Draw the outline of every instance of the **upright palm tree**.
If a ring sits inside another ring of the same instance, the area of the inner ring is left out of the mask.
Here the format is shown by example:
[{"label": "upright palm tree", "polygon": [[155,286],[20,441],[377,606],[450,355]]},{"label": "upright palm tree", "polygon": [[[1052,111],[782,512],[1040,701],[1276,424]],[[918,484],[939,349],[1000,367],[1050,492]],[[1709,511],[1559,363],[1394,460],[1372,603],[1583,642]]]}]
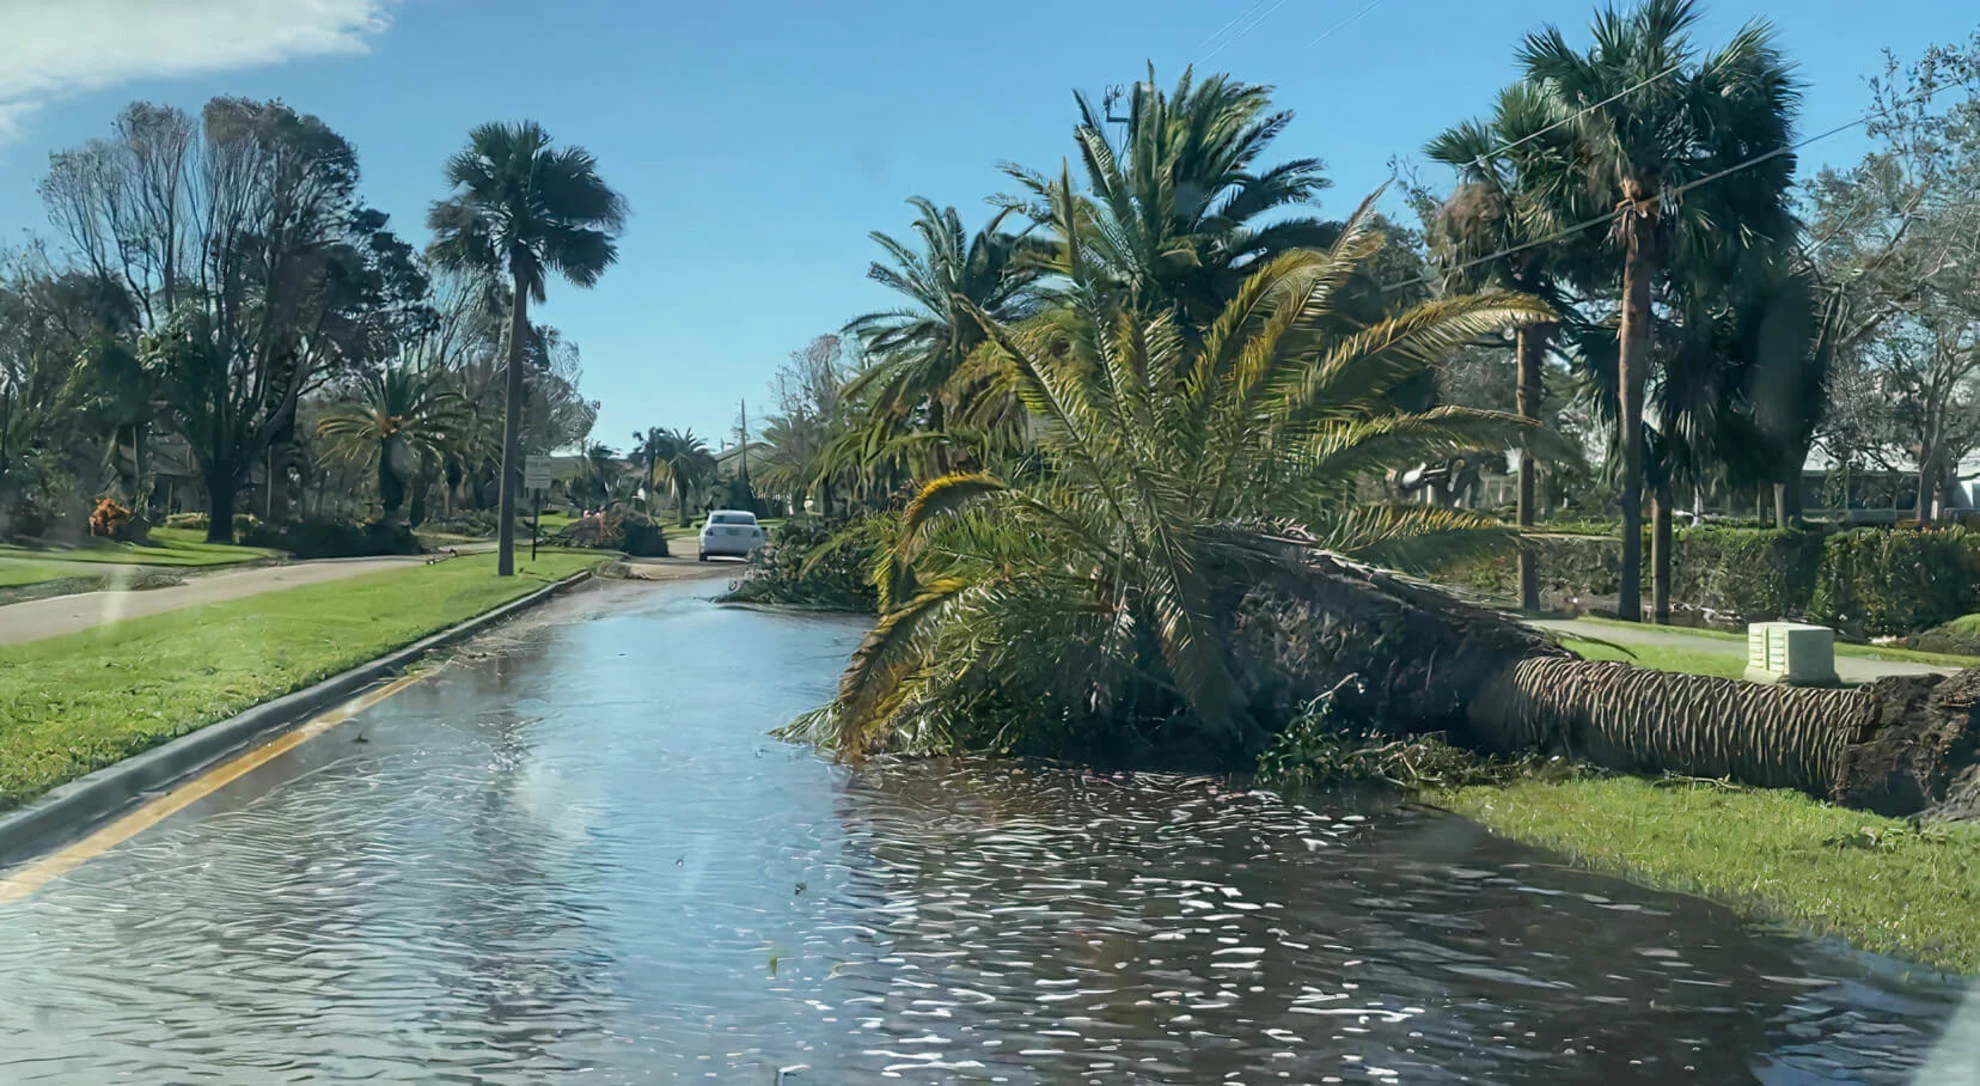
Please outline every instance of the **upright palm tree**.
[{"label": "upright palm tree", "polygon": [[[1166,94],[1155,84],[1152,64],[1146,81],[1135,84],[1119,145],[1108,139],[1106,114],[1076,94],[1081,119],[1074,132],[1086,194],[1075,238],[1060,236],[1054,252],[1053,269],[1072,279],[1074,260],[1083,264],[1082,278],[1102,277],[1145,312],[1174,309],[1185,331],[1208,326],[1259,262],[1290,248],[1330,244],[1340,227],[1309,216],[1283,214],[1304,205],[1327,184],[1320,160],[1304,157],[1261,169],[1260,159],[1293,118],[1290,111],[1272,111],[1269,86],[1242,83],[1220,73],[1197,82],[1189,69]],[[1013,166],[1006,169],[1032,196],[1026,211],[1037,221],[1050,222],[1051,178]]]},{"label": "upright palm tree", "polygon": [[524,385],[524,357],[530,333],[527,311],[529,300],[544,301],[547,280],[553,271],[579,287],[591,287],[618,255],[615,238],[627,216],[624,199],[600,179],[594,158],[580,147],[554,148],[549,134],[533,121],[483,124],[470,133],[468,146],[447,162],[447,178],[455,193],[431,206],[427,223],[436,235],[430,253],[442,267],[509,281],[511,296],[502,464],[499,486],[498,574],[512,576]]},{"label": "upright palm tree", "polygon": [[[1618,388],[1623,558],[1617,614],[1628,621],[1640,619],[1644,395],[1652,359],[1652,290],[1670,267],[1694,261],[1726,260],[1730,249],[1784,244],[1794,233],[1787,195],[1795,163],[1790,138],[1800,92],[1766,22],[1754,20],[1711,56],[1698,58],[1689,38],[1697,17],[1693,0],[1646,0],[1628,13],[1611,7],[1596,15],[1592,45],[1585,54],[1570,47],[1556,26],[1528,36],[1518,52],[1527,79],[1556,97],[1561,108],[1574,116],[1575,154],[1564,161],[1558,189],[1615,209],[1608,241],[1621,260]],[[1607,274],[1583,285],[1606,290],[1615,280]],[[1715,184],[1717,175],[1736,166],[1741,172]]]},{"label": "upright palm tree", "polygon": [[407,497],[408,484],[431,476],[467,437],[471,419],[466,405],[440,369],[402,363],[363,376],[354,401],[335,406],[318,421],[317,431],[334,454],[354,463],[374,463],[384,521],[394,522]]},{"label": "upright palm tree", "polygon": [[[1442,206],[1431,230],[1433,248],[1453,272],[1454,285],[1471,287],[1492,284],[1539,297],[1561,312],[1569,306],[1562,283],[1563,245],[1546,240],[1560,229],[1561,199],[1548,186],[1560,173],[1561,160],[1572,152],[1572,138],[1557,99],[1529,83],[1503,89],[1490,120],[1465,122],[1441,133],[1426,146],[1428,156],[1457,170],[1460,186]],[[1516,403],[1519,416],[1538,421],[1545,359],[1558,336],[1559,322],[1539,321],[1515,326]],[[1535,524],[1537,464],[1529,451],[1519,453],[1516,519],[1522,529]],[[1537,554],[1525,547],[1518,556],[1521,607],[1531,612],[1539,608]]]},{"label": "upright palm tree", "polygon": [[1001,211],[973,235],[967,234],[954,207],[939,208],[918,195],[909,201],[920,212],[911,228],[920,241],[919,250],[878,230],[869,235],[890,257],[891,264],[871,263],[867,276],[901,295],[905,302],[900,308],[861,315],[846,324],[846,331],[858,336],[870,365],[850,382],[845,395],[866,405],[868,427],[884,440],[918,424],[932,434],[945,434],[958,397],[952,385],[968,357],[985,340],[980,326],[967,315],[964,306],[973,306],[1004,320],[1015,320],[1029,312],[1036,273],[1019,257],[1027,251],[1026,237],[1002,229],[1012,210]]},{"label": "upright palm tree", "polygon": [[1360,485],[1402,459],[1518,444],[1533,428],[1515,416],[1452,406],[1415,414],[1397,411],[1386,393],[1473,336],[1552,315],[1538,299],[1501,291],[1443,299],[1348,334],[1336,333],[1330,307],[1340,287],[1383,246],[1363,209],[1330,250],[1286,252],[1255,271],[1220,317],[1196,336],[1183,336],[1172,311],[1146,316],[1125,305],[1110,283],[1074,282],[1073,301],[1084,321],[1011,326],[977,313],[1035,424],[1041,463],[1022,480],[960,473],[929,482],[907,508],[899,537],[874,570],[884,613],[845,676],[837,702],[803,726],[853,753],[888,745],[928,749],[984,741],[1016,702],[1029,729],[1119,723],[1189,732],[1226,754],[1253,749],[1262,736],[1237,690],[1228,642],[1236,601],[1230,586],[1251,584],[1270,569],[1294,576],[1306,551],[1324,548],[1412,566],[1510,535],[1495,522],[1453,509],[1363,503]]},{"label": "upright palm tree", "polygon": [[690,524],[688,507],[693,495],[715,477],[716,461],[706,442],[689,430],[651,428],[646,433],[634,455],[636,461],[644,465],[647,486],[650,490],[665,486],[671,491],[677,504],[678,523],[683,526]]}]

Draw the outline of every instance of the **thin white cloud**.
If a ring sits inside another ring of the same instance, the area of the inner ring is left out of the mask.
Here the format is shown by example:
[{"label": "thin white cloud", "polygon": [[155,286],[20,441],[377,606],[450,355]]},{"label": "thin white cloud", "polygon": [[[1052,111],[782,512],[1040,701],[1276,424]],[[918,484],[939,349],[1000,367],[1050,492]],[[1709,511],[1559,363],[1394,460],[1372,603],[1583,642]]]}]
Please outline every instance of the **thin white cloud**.
[{"label": "thin white cloud", "polygon": [[370,39],[387,28],[389,0],[0,0],[0,143],[19,137],[25,119],[48,101],[73,94],[103,89],[136,79],[194,75],[276,63],[300,57],[363,53]]}]

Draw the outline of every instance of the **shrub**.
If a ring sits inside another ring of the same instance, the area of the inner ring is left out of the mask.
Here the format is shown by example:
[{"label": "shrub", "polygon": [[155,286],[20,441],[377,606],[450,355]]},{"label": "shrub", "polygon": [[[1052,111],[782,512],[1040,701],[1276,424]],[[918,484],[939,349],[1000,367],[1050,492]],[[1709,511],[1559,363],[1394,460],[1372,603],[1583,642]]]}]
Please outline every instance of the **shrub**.
[{"label": "shrub", "polygon": [[1810,611],[1817,621],[1832,625],[1852,637],[1904,634],[1939,626],[1975,610],[1976,561],[1980,561],[1980,536],[1959,527],[1920,529],[1859,529],[1831,535],[1825,548]]},{"label": "shrub", "polygon": [[422,527],[431,530],[465,536],[495,536],[497,527],[497,517],[494,512],[482,510],[459,510],[445,519],[427,521]]},{"label": "shrub", "polygon": [[[1710,525],[1674,531],[1672,600],[1749,622],[1806,614],[1821,563],[1824,535],[1818,531]],[[1573,598],[1612,595],[1620,588],[1620,541],[1614,538],[1539,536],[1529,542],[1538,552],[1542,599],[1550,605],[1559,605]],[[1517,599],[1517,571],[1512,555],[1499,555],[1460,564],[1442,571],[1436,579],[1498,599]],[[1647,537],[1644,552],[1647,603],[1650,551]]]},{"label": "shrub", "polygon": [[89,534],[94,537],[107,538],[115,538],[122,527],[131,517],[131,511],[109,497],[103,497],[96,503],[88,522]]},{"label": "shrub", "polygon": [[406,525],[377,522],[363,523],[317,518],[305,518],[297,522],[274,525],[253,522],[237,537],[243,545],[281,549],[303,559],[379,556],[422,553],[422,546]]},{"label": "shrub", "polygon": [[1767,621],[1804,614],[1814,594],[1817,575],[1821,565],[1825,535],[1819,531],[1789,529],[1707,526],[1676,531],[1672,592],[1675,600],[1747,621]]},{"label": "shrub", "polygon": [[1980,614],[1967,614],[1904,640],[1904,647],[1923,651],[1980,657]]},{"label": "shrub", "polygon": [[665,557],[670,553],[661,525],[644,514],[618,509],[578,518],[550,538],[556,545],[576,548],[618,550],[637,557]]},{"label": "shrub", "polygon": [[210,522],[207,514],[194,512],[170,513],[165,520],[165,524],[168,528],[202,531],[206,530]]},{"label": "shrub", "polygon": [[[1577,597],[1609,595],[1617,591],[1620,583],[1621,547],[1616,538],[1537,536],[1528,542],[1538,555],[1542,600],[1558,603]],[[1517,560],[1510,554],[1499,554],[1467,560],[1439,572],[1434,579],[1498,599],[1518,600]]]},{"label": "shrub", "polygon": [[897,522],[897,516],[881,515],[835,524],[814,517],[792,518],[772,529],[766,544],[753,555],[746,574],[725,599],[740,602],[768,603],[870,613],[877,609],[877,593],[868,575],[886,527]]}]

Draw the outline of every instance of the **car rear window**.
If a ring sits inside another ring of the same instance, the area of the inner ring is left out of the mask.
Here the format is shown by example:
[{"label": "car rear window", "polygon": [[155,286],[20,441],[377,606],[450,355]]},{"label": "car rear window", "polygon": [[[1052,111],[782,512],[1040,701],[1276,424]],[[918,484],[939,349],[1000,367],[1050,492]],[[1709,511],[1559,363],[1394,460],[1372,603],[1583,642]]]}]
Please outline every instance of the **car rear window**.
[{"label": "car rear window", "polygon": [[717,524],[735,524],[750,525],[756,523],[753,514],[712,514],[708,523]]}]

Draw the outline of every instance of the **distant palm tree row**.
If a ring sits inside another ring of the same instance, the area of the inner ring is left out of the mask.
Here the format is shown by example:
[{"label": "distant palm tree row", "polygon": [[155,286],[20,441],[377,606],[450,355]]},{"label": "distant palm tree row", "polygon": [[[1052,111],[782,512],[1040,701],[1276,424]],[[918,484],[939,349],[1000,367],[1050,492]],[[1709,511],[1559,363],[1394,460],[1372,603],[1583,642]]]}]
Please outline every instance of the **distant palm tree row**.
[{"label": "distant palm tree row", "polygon": [[[1641,494],[1647,478],[1653,489],[1654,614],[1668,617],[1670,528],[1675,489],[1741,457],[1729,449],[1741,362],[1714,327],[1799,300],[1805,318],[1813,303],[1787,270],[1799,226],[1789,210],[1798,86],[1764,22],[1749,23],[1718,51],[1700,57],[1690,39],[1698,14],[1691,0],[1647,0],[1629,12],[1611,8],[1597,15],[1587,51],[1572,49],[1556,26],[1528,36],[1517,52],[1525,78],[1501,93],[1490,119],[1457,125],[1430,142],[1425,153],[1458,172],[1459,186],[1432,227],[1441,257],[1459,283],[1495,282],[1548,299],[1566,323],[1529,327],[1517,344],[1521,412],[1536,418],[1543,356],[1565,346],[1615,422],[1623,551],[1619,616],[1633,620],[1641,613]],[[1534,465],[1521,462],[1519,523],[1532,525]],[[1522,604],[1538,607],[1537,582],[1530,554],[1521,567]],[[1774,348],[1816,367],[1811,334]],[[1645,396],[1654,372],[1661,377],[1656,427],[1645,427]],[[1787,435],[1755,431],[1759,419],[1748,412],[1745,439],[1778,444]],[[1797,485],[1804,446],[1761,467],[1768,471],[1792,461],[1792,484]],[[1652,339],[1667,343],[1660,368]],[[1736,169],[1737,179],[1711,184]]]}]

